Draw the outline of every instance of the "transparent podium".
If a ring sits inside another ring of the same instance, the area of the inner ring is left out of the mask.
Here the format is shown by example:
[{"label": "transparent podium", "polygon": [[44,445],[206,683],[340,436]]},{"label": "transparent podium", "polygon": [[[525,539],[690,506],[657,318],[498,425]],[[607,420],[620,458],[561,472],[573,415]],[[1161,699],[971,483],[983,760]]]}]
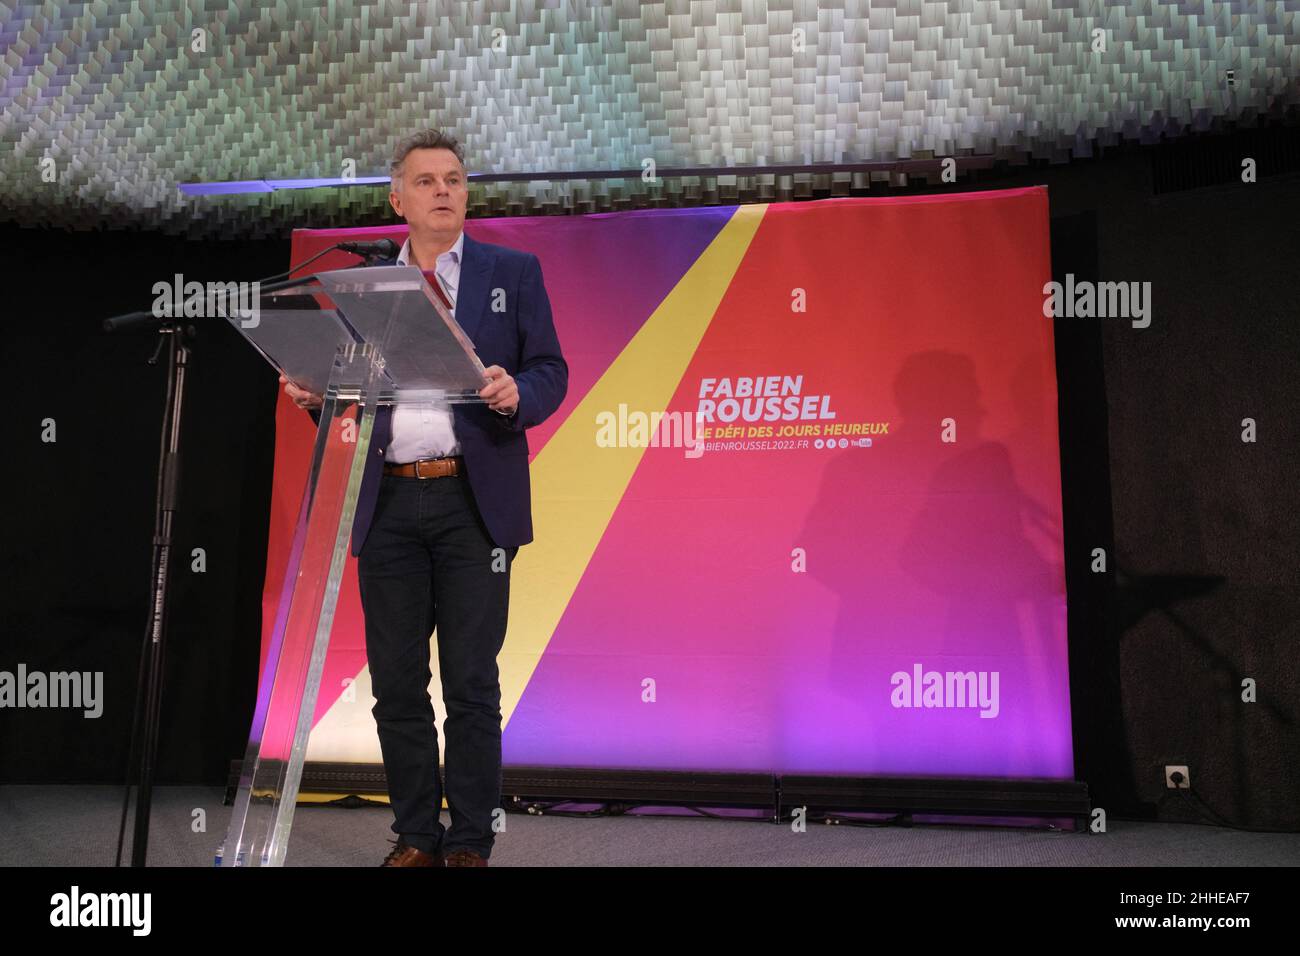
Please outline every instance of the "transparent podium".
[{"label": "transparent podium", "polygon": [[256,705],[228,830],[214,862],[219,866],[280,866],[284,862],[359,492],[379,405],[477,402],[486,379],[472,344],[417,267],[387,266],[329,271],[264,294],[273,307],[230,322],[288,380],[323,397],[318,428],[266,660],[260,677]]}]

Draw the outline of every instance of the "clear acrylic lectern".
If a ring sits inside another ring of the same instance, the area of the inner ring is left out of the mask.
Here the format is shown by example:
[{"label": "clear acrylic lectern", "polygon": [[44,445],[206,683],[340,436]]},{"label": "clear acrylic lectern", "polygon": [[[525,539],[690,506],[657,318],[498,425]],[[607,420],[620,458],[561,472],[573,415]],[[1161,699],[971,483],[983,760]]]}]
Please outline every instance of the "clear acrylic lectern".
[{"label": "clear acrylic lectern", "polygon": [[338,270],[319,274],[306,283],[267,294],[273,307],[230,321],[288,380],[323,396],[324,402],[267,656],[260,678],[256,706],[229,827],[215,860],[218,866],[279,866],[284,860],[317,698],[377,406],[481,401],[477,393],[487,381],[472,344],[416,266],[389,266]]}]

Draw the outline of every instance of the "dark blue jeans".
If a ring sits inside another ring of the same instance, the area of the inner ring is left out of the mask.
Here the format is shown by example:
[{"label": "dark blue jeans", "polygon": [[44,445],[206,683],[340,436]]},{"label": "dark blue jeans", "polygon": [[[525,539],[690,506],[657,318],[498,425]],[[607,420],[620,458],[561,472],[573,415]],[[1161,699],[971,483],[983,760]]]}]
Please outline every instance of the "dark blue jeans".
[{"label": "dark blue jeans", "polygon": [[[430,853],[465,848],[489,858],[494,840],[493,813],[501,805],[501,696],[497,659],[506,634],[510,568],[518,548],[494,549],[464,476],[421,479],[383,476],[374,517],[358,559],[358,577],[365,620],[366,646],[376,704],[373,708],[395,821],[391,828],[409,844]],[[435,627],[444,704],[446,796],[451,818],[450,830],[439,819],[444,790],[439,774],[438,740],[430,694],[430,636]]]}]

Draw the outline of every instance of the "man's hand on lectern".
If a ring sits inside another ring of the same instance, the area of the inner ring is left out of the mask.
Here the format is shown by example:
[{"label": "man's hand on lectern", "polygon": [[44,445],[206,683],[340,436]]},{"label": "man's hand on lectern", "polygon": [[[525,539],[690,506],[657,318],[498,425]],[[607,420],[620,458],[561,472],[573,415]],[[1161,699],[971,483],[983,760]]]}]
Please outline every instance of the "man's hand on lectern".
[{"label": "man's hand on lectern", "polygon": [[324,403],[321,395],[312,393],[298,387],[287,379],[284,375],[280,375],[279,382],[285,385],[285,392],[297,406],[303,409],[319,408]]},{"label": "man's hand on lectern", "polygon": [[485,375],[489,382],[479,393],[491,409],[504,416],[512,416],[518,408],[519,393],[516,381],[501,366],[493,365],[485,369]]}]

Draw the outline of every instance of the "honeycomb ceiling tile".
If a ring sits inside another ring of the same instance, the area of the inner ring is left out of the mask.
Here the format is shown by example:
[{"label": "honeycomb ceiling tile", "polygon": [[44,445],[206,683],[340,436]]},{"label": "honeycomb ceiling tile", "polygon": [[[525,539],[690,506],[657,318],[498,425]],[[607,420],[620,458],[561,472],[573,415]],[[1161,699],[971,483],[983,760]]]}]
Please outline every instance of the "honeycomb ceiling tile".
[{"label": "honeycomb ceiling tile", "polygon": [[[190,234],[274,234],[294,225],[327,226],[388,219],[383,184],[189,196],[181,183],[338,179],[350,165],[358,177],[384,176],[393,143],[419,126],[442,126],[463,140],[471,174],[640,171],[648,159],[661,169],[820,163],[893,163],[919,155],[1070,158],[1125,139],[1145,142],[1269,114],[1300,100],[1300,0],[1139,0],[1103,3],[1098,0],[904,0],[830,3],[805,0],[575,0],[404,3],[391,0],[157,0],[30,3],[0,0],[0,219],[70,228],[155,228]],[[474,182],[470,215],[575,211],[797,196],[897,180],[901,173],[885,169],[864,173],[684,178]]]}]

